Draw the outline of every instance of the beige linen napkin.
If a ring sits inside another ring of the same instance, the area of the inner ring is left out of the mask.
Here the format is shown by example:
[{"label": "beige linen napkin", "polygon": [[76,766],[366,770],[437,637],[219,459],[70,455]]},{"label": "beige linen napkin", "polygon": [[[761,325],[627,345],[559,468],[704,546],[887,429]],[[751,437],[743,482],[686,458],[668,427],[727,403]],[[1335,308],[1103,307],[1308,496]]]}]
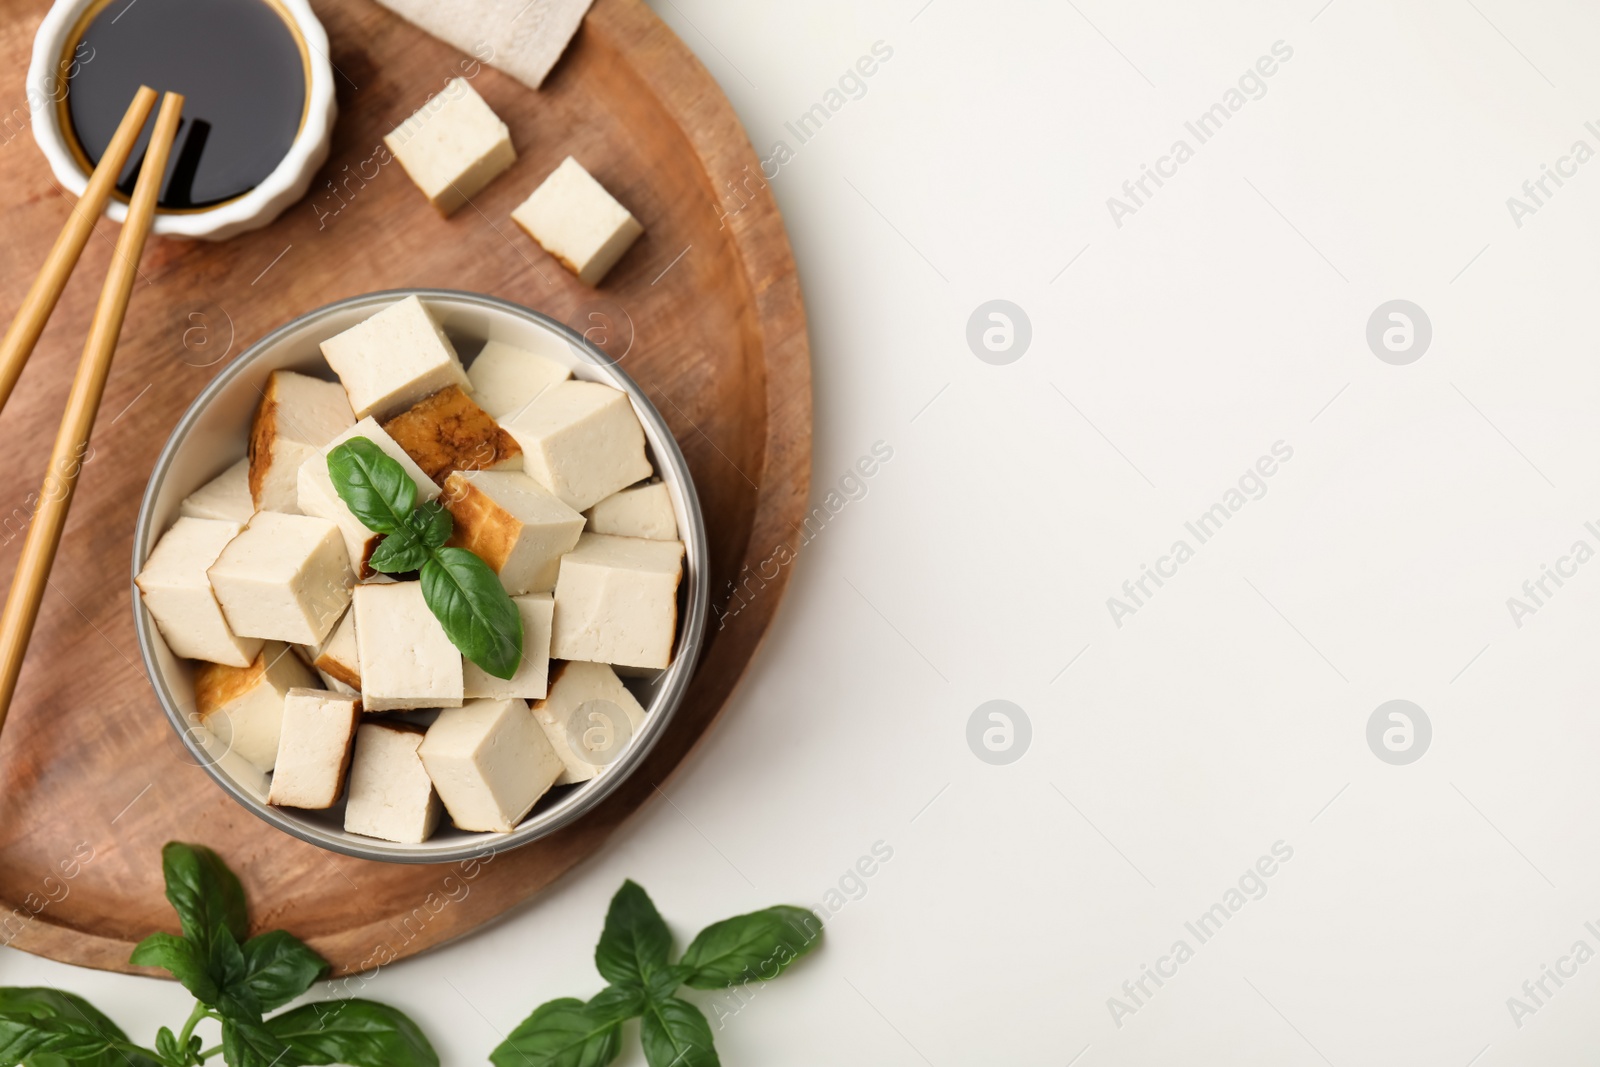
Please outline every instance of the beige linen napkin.
[{"label": "beige linen napkin", "polygon": [[377,0],[382,4],[431,34],[497,67],[536,90],[562,55],[593,0]]}]

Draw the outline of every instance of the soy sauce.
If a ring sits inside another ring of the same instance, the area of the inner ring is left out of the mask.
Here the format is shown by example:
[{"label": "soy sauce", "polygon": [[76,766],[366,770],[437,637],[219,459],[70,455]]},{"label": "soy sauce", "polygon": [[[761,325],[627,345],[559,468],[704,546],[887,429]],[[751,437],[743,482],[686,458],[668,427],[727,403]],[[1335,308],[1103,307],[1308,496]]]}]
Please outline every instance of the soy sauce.
[{"label": "soy sauce", "polygon": [[[157,203],[168,210],[198,209],[235,199],[259,185],[285,157],[300,128],[306,107],[307,69],[297,32],[267,0],[112,0],[94,15],[72,48],[79,63],[68,81],[67,109],[71,133],[92,166],[102,156],[139,84],[186,95],[183,119]],[[117,187],[125,196],[131,193],[149,135],[145,130]]]}]

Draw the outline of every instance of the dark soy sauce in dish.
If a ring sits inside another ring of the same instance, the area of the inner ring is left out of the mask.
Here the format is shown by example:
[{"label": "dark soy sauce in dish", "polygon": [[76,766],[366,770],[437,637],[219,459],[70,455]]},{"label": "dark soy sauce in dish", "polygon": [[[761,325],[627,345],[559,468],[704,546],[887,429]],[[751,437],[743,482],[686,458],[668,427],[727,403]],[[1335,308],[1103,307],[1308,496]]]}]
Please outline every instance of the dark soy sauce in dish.
[{"label": "dark soy sauce in dish", "polygon": [[[158,201],[160,208],[175,210],[204,208],[234,199],[259,185],[285,157],[300,128],[306,106],[307,70],[297,33],[266,0],[112,0],[93,16],[76,42],[77,72],[68,80],[67,108],[71,134],[92,166],[100,159],[139,84],[186,95],[183,119]],[[125,195],[130,194],[149,137],[145,130],[117,187]]]}]

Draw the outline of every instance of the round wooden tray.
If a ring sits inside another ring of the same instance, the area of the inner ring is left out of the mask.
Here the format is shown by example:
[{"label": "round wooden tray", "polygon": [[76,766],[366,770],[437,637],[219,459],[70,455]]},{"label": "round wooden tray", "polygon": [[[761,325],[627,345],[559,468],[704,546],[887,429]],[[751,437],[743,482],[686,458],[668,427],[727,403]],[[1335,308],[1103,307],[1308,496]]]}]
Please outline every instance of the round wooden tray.
[{"label": "round wooden tray", "polygon": [[[485,66],[472,83],[511,128],[520,159],[452,220],[439,219],[395,163],[382,164],[381,137],[454,75],[466,57],[367,0],[326,0],[315,5],[331,37],[341,113],[330,160],[308,198],[267,229],[220,245],[155,238],[148,247],[88,458],[0,749],[0,942],[73,964],[127,971],[130,948],[152,930],[176,928],[161,887],[159,847],[172,838],[214,846],[242,876],[259,926],[285,928],[306,939],[343,974],[368,969],[459,936],[531,897],[588,854],[664,784],[724,706],[769,624],[788,575],[773,553],[793,539],[807,499],[811,426],[809,360],[803,308],[790,247],[755,154],[723,94],[691,53],[639,0],[598,0],[562,62],[538,93]],[[271,828],[232,802],[187,756],[168,725],[140,669],[130,607],[130,538],[140,497],[157,453],[180,413],[230,355],[293,315],[347,295],[401,286],[429,286],[486,291],[570,320],[603,323],[634,340],[622,363],[663,413],[687,455],[709,524],[713,605],[722,606],[746,566],[752,574],[739,612],[711,620],[704,656],[686,702],[645,766],[575,827],[485,862],[431,866],[384,865],[332,855]],[[0,567],[11,573],[116,232],[103,220],[0,423]],[[642,220],[647,232],[597,291],[584,287],[510,223],[509,212],[567,154],[575,155]],[[0,264],[0,316],[15,308],[71,207],[25,131],[16,132],[18,111],[0,129],[0,227],[8,245]],[[0,69],[23,70],[44,3],[0,0]]]}]

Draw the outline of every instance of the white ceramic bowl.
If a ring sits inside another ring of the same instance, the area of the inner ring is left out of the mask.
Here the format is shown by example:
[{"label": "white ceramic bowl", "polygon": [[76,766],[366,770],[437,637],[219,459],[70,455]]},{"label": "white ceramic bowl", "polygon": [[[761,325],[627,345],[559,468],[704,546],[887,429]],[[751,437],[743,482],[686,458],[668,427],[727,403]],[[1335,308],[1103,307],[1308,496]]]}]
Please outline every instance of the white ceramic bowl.
[{"label": "white ceramic bowl", "polygon": [[[153,233],[218,240],[267,225],[305,195],[315,174],[327,159],[331,132],[337,112],[327,34],[306,0],[270,0],[301,40],[308,69],[307,103],[303,122],[284,159],[256,188],[234,199],[199,210],[178,212],[158,211],[153,226]],[[68,135],[61,125],[60,104],[67,90],[59,71],[81,17],[106,0],[57,0],[47,13],[37,33],[27,76],[26,95],[33,133],[57,180],[74,195],[82,196],[89,177],[70,146]],[[118,223],[126,218],[127,204],[114,196],[108,204],[107,214]]]},{"label": "white ceramic bowl", "polygon": [[272,807],[264,803],[265,776],[200,728],[194,714],[192,665],[172,655],[134,586],[132,594],[136,630],[147,675],[189,758],[203,766],[229,794],[264,820],[308,842],[359,858],[416,863],[449,862],[525,844],[565,826],[596,805],[641,763],[669,723],[687,688],[698,656],[709,604],[706,533],[696,491],[684,459],[667,425],[638,386],[575,331],[540,313],[490,296],[445,290],[419,289],[376,293],[344,300],[308,313],[263,338],[221,371],[186,411],[158,457],[138,514],[131,572],[137,575],[161,534],[177,519],[180,501],[245,455],[251,421],[270,371],[287,368],[332,379],[318,344],[404,296],[419,295],[466,360],[492,339],[539,353],[572,367],[576,377],[610,385],[627,393],[641,422],[656,470],[670,492],[686,553],[685,576],[680,588],[678,633],[672,664],[651,678],[625,678],[646,711],[645,723],[618,758],[588,783],[554,788],[510,834],[468,833],[450,828],[447,817],[434,837],[421,845],[399,845],[345,832],[342,805],[323,813]]}]

